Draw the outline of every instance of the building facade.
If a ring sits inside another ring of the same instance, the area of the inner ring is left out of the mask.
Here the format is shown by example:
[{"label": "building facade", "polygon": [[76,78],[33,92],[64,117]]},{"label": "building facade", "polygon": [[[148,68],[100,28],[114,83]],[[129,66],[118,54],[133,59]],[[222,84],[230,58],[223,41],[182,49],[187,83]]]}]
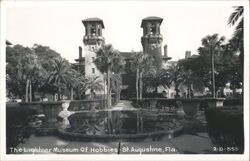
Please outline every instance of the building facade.
[{"label": "building facade", "polygon": [[[101,31],[105,28],[102,20],[98,18],[89,18],[82,21],[85,28],[85,34],[83,38],[83,52],[81,47],[79,47],[79,58],[75,59],[78,63],[80,69],[82,69],[84,64],[84,70],[85,76],[96,75],[100,77],[104,81],[103,75],[96,67],[94,63],[96,56],[96,52],[101,46],[105,44],[105,39]],[[159,68],[163,67],[167,67],[168,62],[172,57],[168,57],[167,50],[167,45],[164,46],[164,55],[162,55],[162,46],[163,36],[161,35],[160,28],[163,19],[159,17],[147,17],[143,19],[142,18],[141,27],[143,30],[143,34],[141,38],[141,42],[143,50],[143,53],[147,54],[153,57],[155,61],[151,64]],[[131,52],[120,52],[120,55],[123,57],[127,64],[131,63],[136,53],[135,51]],[[123,89],[127,87],[126,82],[127,81],[123,81]],[[101,94],[105,93],[106,86],[104,91],[96,94]],[[90,91],[86,91],[86,95],[90,93]],[[126,77],[121,79],[126,80]],[[127,75],[124,72],[123,75]],[[84,52],[84,57],[83,55]]]}]

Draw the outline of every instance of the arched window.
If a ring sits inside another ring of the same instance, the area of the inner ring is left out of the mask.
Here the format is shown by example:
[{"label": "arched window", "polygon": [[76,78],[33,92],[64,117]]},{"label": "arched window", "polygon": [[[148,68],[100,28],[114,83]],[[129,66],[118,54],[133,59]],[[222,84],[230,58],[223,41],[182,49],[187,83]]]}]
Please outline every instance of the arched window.
[{"label": "arched window", "polygon": [[156,26],[155,25],[151,25],[150,28],[150,34],[155,34],[156,32]]},{"label": "arched window", "polygon": [[91,25],[91,35],[95,36],[96,34],[96,29],[94,25]]}]

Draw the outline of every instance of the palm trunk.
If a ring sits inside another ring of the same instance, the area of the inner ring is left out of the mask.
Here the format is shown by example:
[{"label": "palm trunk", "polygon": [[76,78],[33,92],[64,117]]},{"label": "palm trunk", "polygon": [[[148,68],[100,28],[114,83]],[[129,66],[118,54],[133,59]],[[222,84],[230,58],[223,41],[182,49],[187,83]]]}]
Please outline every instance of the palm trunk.
[{"label": "palm trunk", "polygon": [[62,100],[61,99],[61,88],[59,84],[58,93],[58,101]]},{"label": "palm trunk", "polygon": [[116,103],[120,102],[119,101],[119,91],[117,91],[116,94]]},{"label": "palm trunk", "polygon": [[186,84],[187,88],[187,98],[190,98],[190,89],[189,84]]},{"label": "palm trunk", "polygon": [[[222,88],[220,89],[220,97],[223,97],[224,96],[224,88]],[[235,95],[235,90],[237,90],[235,88],[233,89],[233,96]],[[234,86],[235,87],[235,86]]]},{"label": "palm trunk", "polygon": [[111,97],[110,84],[110,70],[108,67],[107,78],[107,99],[108,97],[107,102],[107,108],[110,108],[111,106]]},{"label": "palm trunk", "polygon": [[94,90],[91,90],[90,93],[90,97],[92,101],[94,98]]},{"label": "palm trunk", "polygon": [[35,100],[35,91],[33,87],[35,86],[32,86],[32,101]]},{"label": "palm trunk", "polygon": [[73,97],[74,94],[73,93],[74,91],[72,86],[71,89],[71,93],[70,91],[71,97],[70,95],[71,100],[75,99]]},{"label": "palm trunk", "polygon": [[175,88],[176,94],[176,98],[180,97],[179,96],[179,90],[176,86]]},{"label": "palm trunk", "polygon": [[32,89],[31,80],[29,83],[29,97],[31,103],[32,101]]},{"label": "palm trunk", "polygon": [[140,131],[140,117],[141,117],[139,113],[140,111],[138,109],[137,114],[137,133],[140,133],[141,129]]},{"label": "palm trunk", "polygon": [[142,99],[142,91],[143,85],[142,76],[142,72],[140,72],[139,82],[140,80],[139,85],[140,87],[139,98]]},{"label": "palm trunk", "polygon": [[213,98],[217,97],[216,96],[215,85],[215,74],[214,59],[214,53],[211,49],[210,53],[211,51],[211,55],[212,59],[211,57],[212,63],[211,61],[212,67],[212,90]]},{"label": "palm trunk", "polygon": [[120,99],[121,95],[120,97],[121,94],[121,90],[119,90],[118,97],[118,101],[120,101],[121,97]]},{"label": "palm trunk", "polygon": [[140,132],[143,132],[143,125],[144,127],[143,122],[143,118],[144,117],[140,116]]},{"label": "palm trunk", "polygon": [[27,79],[26,82],[26,89],[25,102],[28,102],[29,100],[29,79]]},{"label": "palm trunk", "polygon": [[158,87],[155,87],[155,93],[158,93]]},{"label": "palm trunk", "polygon": [[138,89],[139,83],[139,69],[137,69],[136,72],[136,98],[139,99],[139,87]]},{"label": "palm trunk", "polygon": [[[106,86],[107,84],[106,85],[106,81],[105,78],[103,84],[104,82],[104,93],[103,98],[106,100],[108,100],[108,95],[107,97],[108,94]],[[107,108],[107,102],[104,104],[105,108]]]}]

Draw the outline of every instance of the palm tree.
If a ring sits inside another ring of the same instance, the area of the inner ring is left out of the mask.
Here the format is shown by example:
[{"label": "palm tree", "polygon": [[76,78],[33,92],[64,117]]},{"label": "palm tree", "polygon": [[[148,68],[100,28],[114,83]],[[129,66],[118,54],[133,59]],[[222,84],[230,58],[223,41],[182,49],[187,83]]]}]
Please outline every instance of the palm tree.
[{"label": "palm tree", "polygon": [[145,79],[144,77],[145,82],[144,85],[150,89],[152,89],[157,93],[158,86],[159,87],[167,88],[168,86],[169,77],[168,73],[166,69],[158,69],[158,70],[154,67],[150,67],[152,68],[148,70],[146,74],[145,72]]},{"label": "palm tree", "polygon": [[107,107],[110,108],[111,106],[111,87],[110,89],[111,84],[110,79],[112,72],[116,72],[120,71],[124,64],[122,59],[117,50],[115,50],[111,44],[106,44],[108,45],[103,45],[96,53],[96,58],[94,62],[99,71],[107,75]]},{"label": "palm tree", "polygon": [[72,78],[75,78],[74,72],[75,73],[77,72],[69,66],[71,65],[64,59],[60,57],[57,57],[51,61],[51,67],[52,69],[50,75],[49,73],[48,81],[49,83],[54,85],[58,88],[59,100],[61,99],[62,89],[63,87],[72,86],[73,86],[73,83]]},{"label": "palm tree", "polygon": [[202,52],[202,51],[206,53],[208,52],[211,57],[211,61],[212,75],[212,90],[213,96],[215,99],[216,94],[215,89],[215,69],[214,65],[215,61],[215,54],[217,54],[218,56],[219,51],[220,53],[222,48],[221,44],[224,42],[225,38],[225,37],[221,36],[219,39],[218,34],[212,34],[214,35],[209,35],[205,37],[202,40],[202,45],[204,46],[198,49],[201,54]]},{"label": "palm tree", "polygon": [[95,96],[95,92],[98,91],[99,91],[103,90],[103,86],[102,81],[99,76],[94,75],[90,75],[88,76],[83,80],[85,81],[82,81],[80,85],[80,89],[81,93],[83,93],[87,91],[88,90],[90,90],[90,96],[91,100],[93,100]]},{"label": "palm tree", "polygon": [[194,88],[197,89],[202,90],[204,86],[201,80],[193,71],[189,69],[189,70],[182,72],[181,79],[182,82],[181,82],[180,86],[186,86],[187,88],[187,92],[188,98],[191,98],[192,96],[192,92]]},{"label": "palm tree", "polygon": [[[236,6],[234,11],[230,16],[228,20],[228,25],[233,26],[235,26],[236,25],[234,33],[231,40],[229,40],[230,45],[231,45],[236,53],[239,52],[239,58],[241,66],[240,66],[239,70],[241,81],[243,81],[243,76],[244,70],[243,66],[244,58],[244,43],[243,39],[244,27],[244,7],[242,6]],[[244,86],[241,87],[244,88]]]},{"label": "palm tree", "polygon": [[173,85],[175,89],[176,94],[175,97],[179,97],[179,89],[181,84],[183,80],[182,76],[183,74],[183,72],[181,68],[178,63],[173,63],[175,64],[171,64],[167,70],[167,74],[166,72],[167,76],[166,76],[168,79],[168,86],[169,86]]},{"label": "palm tree", "polygon": [[[233,39],[236,39],[244,41],[243,40],[243,28],[244,20],[243,16],[244,12],[244,7],[242,6],[236,6],[234,11],[230,16],[228,20],[228,25],[233,26],[237,24],[237,27],[236,25],[234,33],[233,35]],[[243,45],[242,43],[241,45]]]},{"label": "palm tree", "polygon": [[111,90],[113,90],[115,92],[116,96],[116,101],[117,103],[120,99],[120,93],[122,89],[122,79],[120,75],[118,74],[112,74],[111,77]]},{"label": "palm tree", "polygon": [[136,98],[138,99],[142,99],[142,94],[143,82],[142,77],[143,79],[143,75],[145,68],[145,66],[146,68],[149,61],[149,57],[148,54],[143,54],[142,52],[138,52],[137,54],[136,52],[135,58],[133,62],[133,66],[135,67],[136,71]]},{"label": "palm tree", "polygon": [[72,69],[73,70],[69,70],[69,74],[71,77],[70,76],[69,81],[67,85],[67,88],[70,89],[70,100],[73,100],[74,98],[74,89],[78,87],[80,83],[79,79],[80,75],[76,70]]}]

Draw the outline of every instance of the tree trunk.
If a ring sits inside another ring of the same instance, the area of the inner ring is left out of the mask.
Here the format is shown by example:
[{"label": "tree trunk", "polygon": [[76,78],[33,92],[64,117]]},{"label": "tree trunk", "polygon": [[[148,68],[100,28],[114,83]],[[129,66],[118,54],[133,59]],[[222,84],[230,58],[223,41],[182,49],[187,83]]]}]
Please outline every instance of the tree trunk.
[{"label": "tree trunk", "polygon": [[155,87],[155,93],[158,93],[158,87]]},{"label": "tree trunk", "polygon": [[176,86],[175,88],[176,94],[176,98],[180,97],[179,96],[179,90]]},{"label": "tree trunk", "polygon": [[71,87],[71,90],[70,95],[71,93],[70,99],[73,100],[74,98],[73,99],[74,93],[73,87]]},{"label": "tree trunk", "polygon": [[58,95],[58,101],[62,100],[61,99],[61,88],[59,84]]},{"label": "tree trunk", "polygon": [[118,101],[120,101],[121,97],[121,89],[118,94]]},{"label": "tree trunk", "polygon": [[[224,97],[224,88],[223,87],[220,89],[220,97]],[[234,90],[235,90],[235,88],[233,89],[233,96],[234,96],[235,92]],[[235,87],[235,86],[234,86]]]},{"label": "tree trunk", "polygon": [[116,103],[120,102],[119,101],[119,91],[116,91]]},{"label": "tree trunk", "polygon": [[140,132],[143,132],[143,125],[144,127],[143,122],[143,118],[144,117],[140,116]]},{"label": "tree trunk", "polygon": [[31,103],[32,101],[32,88],[31,81],[29,81],[29,99]]},{"label": "tree trunk", "polygon": [[[33,102],[34,100],[35,102],[35,93],[34,86],[32,86],[32,98],[31,96]],[[43,95],[43,97],[44,97],[44,96]]]},{"label": "tree trunk", "polygon": [[136,98],[139,99],[139,86],[138,88],[139,84],[139,69],[137,69],[136,72]]},{"label": "tree trunk", "polygon": [[139,111],[138,109],[137,114],[137,118],[136,116],[137,120],[137,135],[140,131],[140,129],[138,128],[140,128],[139,124],[140,126],[139,121],[140,123]]},{"label": "tree trunk", "polygon": [[26,82],[26,89],[25,102],[28,102],[29,101],[28,97],[29,99],[29,79],[27,79]]},{"label": "tree trunk", "polygon": [[143,85],[142,76],[142,72],[140,72],[139,81],[140,81],[139,84],[140,87],[139,98],[142,99],[142,91]]},{"label": "tree trunk", "polygon": [[[104,85],[104,95],[103,96],[104,100],[108,100],[107,93],[106,89],[107,91],[106,86],[107,84],[106,83],[105,76],[103,81]],[[107,108],[107,102],[104,104],[105,108]]]},{"label": "tree trunk", "polygon": [[187,98],[191,98],[190,86],[188,84],[187,87]]},{"label": "tree trunk", "polygon": [[108,97],[107,102],[107,108],[111,108],[111,97],[110,84],[110,71],[108,68],[107,77],[107,99]]},{"label": "tree trunk", "polygon": [[217,97],[216,96],[215,85],[215,73],[214,60],[214,53],[211,49],[211,55],[212,59],[210,60],[212,60],[211,65],[212,63],[212,87],[213,91],[212,89],[213,98]]}]

